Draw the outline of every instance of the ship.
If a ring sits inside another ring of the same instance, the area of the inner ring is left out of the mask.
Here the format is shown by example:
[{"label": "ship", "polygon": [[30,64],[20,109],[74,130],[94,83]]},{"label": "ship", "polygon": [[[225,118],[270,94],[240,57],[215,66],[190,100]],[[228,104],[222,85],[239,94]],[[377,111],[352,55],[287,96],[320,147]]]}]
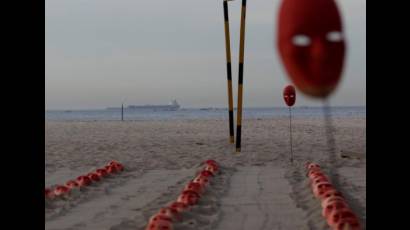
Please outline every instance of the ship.
[{"label": "ship", "polygon": [[[142,110],[161,111],[176,111],[181,108],[180,107],[180,106],[176,100],[173,100],[170,104],[166,105],[130,105],[124,108],[126,110]],[[109,107],[108,110],[121,110],[121,107]]]}]

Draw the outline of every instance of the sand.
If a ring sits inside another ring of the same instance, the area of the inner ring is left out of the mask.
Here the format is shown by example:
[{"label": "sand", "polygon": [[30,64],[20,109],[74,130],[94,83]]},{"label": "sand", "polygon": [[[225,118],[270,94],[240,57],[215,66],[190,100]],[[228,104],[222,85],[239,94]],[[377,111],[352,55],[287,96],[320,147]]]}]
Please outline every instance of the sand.
[{"label": "sand", "polygon": [[289,122],[287,118],[243,120],[242,152],[238,155],[234,151],[234,146],[228,143],[228,126],[226,120],[124,121],[89,121],[85,122],[73,121],[46,121],[45,151],[45,182],[47,187],[59,184],[104,165],[109,161],[114,159],[124,164],[126,171],[91,186],[84,191],[77,191],[66,199],[46,203],[45,216],[45,229],[102,229],[143,229],[149,217],[163,206],[176,199],[180,191],[200,167],[200,162],[210,158],[214,159],[222,165],[221,174],[217,176],[201,202],[175,229],[328,229],[324,220],[320,215],[320,203],[313,196],[308,187],[303,164],[309,160],[321,164],[325,171],[332,174],[332,181],[346,197],[351,207],[359,215],[364,228],[366,216],[366,118],[341,118],[333,119],[334,129],[335,149],[332,156],[326,144],[326,133],[323,120],[319,118],[299,118],[293,120],[294,165],[289,163]]}]

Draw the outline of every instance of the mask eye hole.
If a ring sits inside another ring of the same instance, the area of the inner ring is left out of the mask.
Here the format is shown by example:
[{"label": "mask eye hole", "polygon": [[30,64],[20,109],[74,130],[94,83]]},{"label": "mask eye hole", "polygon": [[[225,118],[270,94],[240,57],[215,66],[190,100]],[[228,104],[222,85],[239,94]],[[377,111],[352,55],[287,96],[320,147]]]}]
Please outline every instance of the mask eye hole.
[{"label": "mask eye hole", "polygon": [[328,33],[326,37],[328,41],[333,42],[341,42],[343,39],[342,33],[338,31],[332,31]]},{"label": "mask eye hole", "polygon": [[298,34],[293,37],[292,42],[295,46],[306,47],[310,45],[311,43],[311,39],[307,36],[303,34]]}]

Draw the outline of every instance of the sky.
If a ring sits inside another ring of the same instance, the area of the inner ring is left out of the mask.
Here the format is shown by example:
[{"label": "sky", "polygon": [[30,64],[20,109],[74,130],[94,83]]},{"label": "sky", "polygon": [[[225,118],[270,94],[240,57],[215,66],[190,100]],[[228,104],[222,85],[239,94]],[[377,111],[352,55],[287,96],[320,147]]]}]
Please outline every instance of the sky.
[{"label": "sky", "polygon": [[[126,104],[167,104],[175,98],[184,108],[213,107],[227,107],[227,89],[223,9],[222,0],[49,0],[45,0],[45,105],[47,110],[58,109],[96,109]],[[281,0],[247,0],[244,77],[244,107],[277,107],[284,106],[282,95],[283,87],[291,83],[279,58],[276,46],[276,32],[278,9]],[[346,60],[342,78],[336,91],[330,96],[330,104],[336,106],[366,106],[366,0],[337,0],[342,17],[347,46]],[[231,39],[234,104],[236,107],[241,0],[229,1],[229,10]],[[321,106],[323,101],[310,98],[298,92],[296,106]]]}]

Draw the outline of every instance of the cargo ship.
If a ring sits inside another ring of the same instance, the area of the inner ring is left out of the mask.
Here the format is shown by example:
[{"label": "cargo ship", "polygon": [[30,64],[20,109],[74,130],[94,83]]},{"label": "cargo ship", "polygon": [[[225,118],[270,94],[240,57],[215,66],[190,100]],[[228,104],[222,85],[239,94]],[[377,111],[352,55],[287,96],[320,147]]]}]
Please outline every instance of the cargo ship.
[{"label": "cargo ship", "polygon": [[[129,110],[143,110],[162,111],[175,111],[181,108],[180,107],[180,106],[176,100],[174,100],[168,105],[130,105],[124,108],[124,109]],[[109,110],[121,110],[121,107],[110,107],[106,109]]]}]

